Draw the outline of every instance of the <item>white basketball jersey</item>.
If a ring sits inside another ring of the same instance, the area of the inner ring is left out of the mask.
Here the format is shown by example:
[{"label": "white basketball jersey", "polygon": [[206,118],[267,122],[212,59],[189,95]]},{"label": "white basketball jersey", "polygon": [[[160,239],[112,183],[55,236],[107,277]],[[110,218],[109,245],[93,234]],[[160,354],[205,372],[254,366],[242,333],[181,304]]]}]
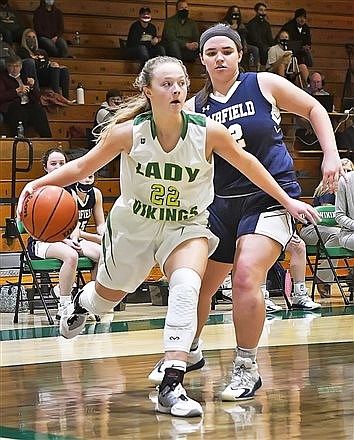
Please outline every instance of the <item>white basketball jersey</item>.
[{"label": "white basketball jersey", "polygon": [[184,122],[182,132],[177,144],[171,152],[165,152],[158,141],[155,125],[151,111],[138,116],[134,119],[133,132],[133,145],[129,154],[122,152],[120,177],[121,189],[121,195],[117,205],[129,206],[133,214],[148,219],[177,222],[187,221],[201,214],[206,214],[206,210],[213,200],[214,195],[213,184],[213,164],[205,159],[206,127],[206,116],[197,114],[182,112]]}]

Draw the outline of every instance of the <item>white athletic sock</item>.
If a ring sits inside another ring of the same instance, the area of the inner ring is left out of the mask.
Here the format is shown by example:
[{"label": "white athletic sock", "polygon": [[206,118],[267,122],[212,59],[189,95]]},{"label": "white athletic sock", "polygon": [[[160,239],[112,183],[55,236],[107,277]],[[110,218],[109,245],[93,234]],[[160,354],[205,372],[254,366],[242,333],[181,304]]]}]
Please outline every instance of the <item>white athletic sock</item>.
[{"label": "white athletic sock", "polygon": [[66,305],[71,302],[72,298],[71,300],[71,295],[61,295],[60,298],[60,305],[62,306]]},{"label": "white athletic sock", "polygon": [[168,360],[164,362],[164,365],[165,369],[168,368],[172,368],[180,370],[185,372],[186,370],[186,362],[179,360]]},{"label": "white athletic sock", "polygon": [[239,356],[243,358],[247,358],[252,360],[252,362],[255,362],[256,360],[257,351],[257,347],[252,349],[244,348],[242,348],[238,346],[236,350],[237,356]]},{"label": "white athletic sock", "polygon": [[306,294],[306,286],[305,282],[297,282],[295,283],[294,284],[294,295],[302,295]]},{"label": "white athletic sock", "polygon": [[108,300],[102,297],[97,293],[95,289],[95,285],[94,281],[88,283],[83,287],[83,291],[80,295],[79,300],[79,304],[89,312],[96,315],[102,315],[110,312],[117,303],[117,301]]}]

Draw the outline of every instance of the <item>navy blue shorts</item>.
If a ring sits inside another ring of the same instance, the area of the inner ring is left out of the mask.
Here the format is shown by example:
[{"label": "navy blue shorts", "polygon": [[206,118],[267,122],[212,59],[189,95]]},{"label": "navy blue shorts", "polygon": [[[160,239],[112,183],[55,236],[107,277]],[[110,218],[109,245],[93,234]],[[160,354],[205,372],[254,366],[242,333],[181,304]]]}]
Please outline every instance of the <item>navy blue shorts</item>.
[{"label": "navy blue shorts", "polygon": [[[273,198],[261,191],[251,195],[243,197],[225,198],[215,196],[213,203],[208,208],[210,214],[209,219],[210,229],[220,240],[218,247],[210,258],[215,261],[233,264],[237,238],[243,235],[250,234],[259,234],[267,236],[280,243],[284,250],[294,231],[294,221],[288,212]],[[295,182],[283,188],[290,196],[295,198],[299,197],[301,190],[298,183]]]}]

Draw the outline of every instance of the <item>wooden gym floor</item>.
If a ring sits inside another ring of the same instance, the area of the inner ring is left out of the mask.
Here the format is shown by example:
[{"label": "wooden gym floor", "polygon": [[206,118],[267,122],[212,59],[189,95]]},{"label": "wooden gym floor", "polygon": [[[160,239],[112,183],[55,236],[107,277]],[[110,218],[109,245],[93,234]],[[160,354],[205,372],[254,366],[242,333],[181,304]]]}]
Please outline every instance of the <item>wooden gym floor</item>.
[{"label": "wooden gym floor", "polygon": [[[183,419],[155,413],[156,390],[148,382],[147,375],[161,356],[163,319],[167,308],[145,304],[128,304],[125,311],[105,316],[101,323],[88,323],[84,334],[71,341],[58,337],[58,326],[48,326],[44,314],[37,310],[33,316],[22,312],[19,324],[12,324],[12,314],[1,314],[1,405],[0,438],[25,439],[71,439],[147,439],[186,440],[223,439],[254,440],[320,439],[353,440],[354,433],[354,306],[344,307],[338,294],[329,299],[322,299],[322,310],[312,312],[285,311],[267,317],[261,341],[258,358],[263,386],[252,401],[232,403],[221,402],[219,395],[225,384],[231,368],[235,344],[229,304],[218,305],[203,333],[204,355],[207,363],[203,369],[186,375],[185,384],[190,396],[200,401],[204,409],[204,419]],[[281,297],[274,300],[283,305]]]}]

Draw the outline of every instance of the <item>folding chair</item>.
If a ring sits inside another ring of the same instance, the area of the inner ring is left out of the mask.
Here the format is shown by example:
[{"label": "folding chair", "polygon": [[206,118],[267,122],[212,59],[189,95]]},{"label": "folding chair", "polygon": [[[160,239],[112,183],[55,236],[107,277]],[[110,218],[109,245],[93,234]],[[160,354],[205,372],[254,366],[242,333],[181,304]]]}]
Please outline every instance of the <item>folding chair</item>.
[{"label": "folding chair", "polygon": [[[315,225],[314,225],[318,240],[316,245],[306,245],[307,261],[313,276],[311,296],[313,300],[316,284],[320,284],[321,275],[320,277],[321,272],[324,268],[319,267],[320,261],[327,261],[329,267],[325,268],[330,269],[335,280],[330,283],[337,284],[345,304],[348,305],[353,299],[354,283],[353,264],[350,265],[350,260],[354,259],[354,251],[349,250],[340,246],[326,247],[324,243],[317,225]],[[331,226],[338,226],[338,225],[335,219],[335,206],[320,206],[316,208],[321,220],[318,225]],[[348,274],[344,276],[338,276],[337,271],[344,269]],[[311,257],[315,257],[315,262],[311,261]],[[333,260],[339,260],[335,266]],[[343,260],[343,263],[338,262]]]},{"label": "folding chair", "polygon": [[[28,301],[30,306],[30,313],[33,314],[35,306],[35,297],[38,297],[45,311],[49,324],[54,325],[53,319],[49,312],[48,308],[54,304],[55,307],[58,303],[58,299],[53,292],[53,276],[58,274],[63,261],[54,258],[42,259],[31,259],[28,253],[27,248],[21,235],[26,232],[21,222],[17,221],[17,226],[14,220],[17,231],[17,237],[20,243],[22,251],[20,257],[20,267],[17,285],[17,293],[14,319],[13,323],[18,323],[19,304],[23,301]],[[78,288],[86,283],[82,272],[93,270],[95,262],[86,257],[79,257],[78,262],[76,283]],[[24,275],[31,275],[32,281],[33,295],[29,298],[23,298],[21,287]],[[43,295],[45,287],[48,291],[48,295]]]}]

